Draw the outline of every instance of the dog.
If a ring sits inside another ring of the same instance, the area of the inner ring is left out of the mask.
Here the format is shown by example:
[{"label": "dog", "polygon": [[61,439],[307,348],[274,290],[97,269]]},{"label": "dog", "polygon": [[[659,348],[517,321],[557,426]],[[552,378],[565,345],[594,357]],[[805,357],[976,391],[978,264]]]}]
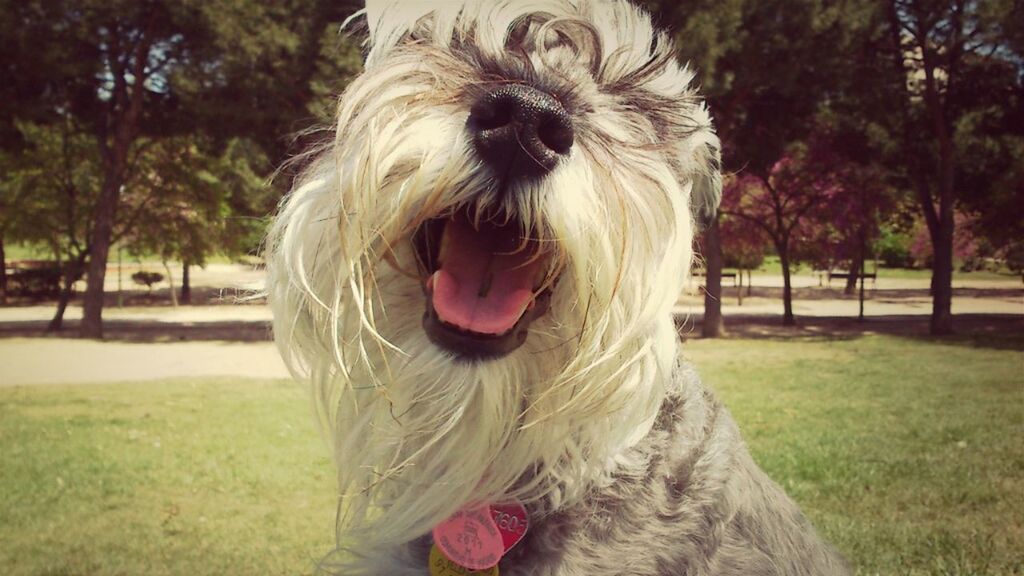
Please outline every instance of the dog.
[{"label": "dog", "polygon": [[[645,12],[621,0],[370,1],[356,18],[366,29],[365,69],[339,99],[334,139],[313,152],[292,191],[283,199],[268,239],[268,291],[276,343],[295,377],[310,384],[315,412],[331,448],[338,474],[337,550],[320,564],[325,572],[352,575],[494,574],[517,575],[827,575],[848,573],[842,558],[818,537],[799,509],[751,460],[732,419],[683,359],[672,310],[690,269],[695,224],[714,210],[720,193],[719,146],[708,110],[693,84],[694,73],[678,63],[669,37],[655,30]],[[494,536],[507,537],[510,523],[519,529],[510,545]]]}]

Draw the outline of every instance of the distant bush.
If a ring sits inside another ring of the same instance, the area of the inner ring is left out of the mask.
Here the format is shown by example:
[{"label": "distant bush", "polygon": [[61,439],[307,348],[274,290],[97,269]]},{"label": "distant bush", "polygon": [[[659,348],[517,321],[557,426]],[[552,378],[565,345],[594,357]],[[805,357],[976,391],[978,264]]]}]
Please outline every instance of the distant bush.
[{"label": "distant bush", "polygon": [[137,284],[147,286],[147,289],[151,291],[154,284],[161,282],[165,278],[162,274],[155,272],[139,271],[131,275],[132,280]]},{"label": "distant bush", "polygon": [[894,268],[914,268],[915,259],[911,252],[913,240],[910,234],[890,229],[883,229],[881,236],[875,243],[875,248],[879,259],[885,267]]},{"label": "distant bush", "polygon": [[1012,244],[1005,249],[1004,256],[1007,267],[1014,273],[1024,275],[1024,241],[1020,241]]}]

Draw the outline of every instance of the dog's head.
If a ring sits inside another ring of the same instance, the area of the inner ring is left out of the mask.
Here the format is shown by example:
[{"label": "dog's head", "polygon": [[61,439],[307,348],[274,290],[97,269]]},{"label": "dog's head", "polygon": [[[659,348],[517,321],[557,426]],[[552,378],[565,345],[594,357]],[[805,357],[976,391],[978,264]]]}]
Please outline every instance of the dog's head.
[{"label": "dog's head", "polygon": [[313,382],[318,408],[333,442],[348,511],[345,530],[390,540],[411,537],[465,503],[510,495],[553,502],[573,495],[608,468],[609,459],[649,430],[674,361],[676,346],[671,311],[690,267],[694,213],[714,204],[718,191],[717,144],[707,110],[691,84],[693,74],[678,64],[669,39],[653,30],[646,15],[625,2],[598,0],[415,1],[368,2],[364,17],[369,36],[365,72],[350,85],[339,101],[336,134],[283,203],[269,240],[269,292],[275,313],[275,338],[293,369]]}]

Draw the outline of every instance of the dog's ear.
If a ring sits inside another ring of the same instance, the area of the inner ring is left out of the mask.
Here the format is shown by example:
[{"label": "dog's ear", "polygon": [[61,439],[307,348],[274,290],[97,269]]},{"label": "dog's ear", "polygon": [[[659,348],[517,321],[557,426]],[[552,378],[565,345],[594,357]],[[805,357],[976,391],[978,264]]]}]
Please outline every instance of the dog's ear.
[{"label": "dog's ear", "polygon": [[434,0],[366,0],[365,7],[361,12],[365,15],[367,25],[371,41],[375,41],[375,35],[386,32],[380,28],[382,20],[386,19],[385,26],[390,32],[399,31],[404,32],[412,28],[419,19],[448,5]]},{"label": "dog's ear", "polygon": [[395,0],[366,0],[364,10],[362,11],[365,16],[367,28],[371,43],[378,32],[380,23],[386,10],[394,10]]},{"label": "dog's ear", "polygon": [[693,184],[691,192],[691,209],[694,219],[698,226],[702,230],[709,226],[716,216],[721,199],[722,192],[721,157],[718,139],[712,135],[707,141],[697,146],[694,152],[696,157],[697,171],[693,178]]},{"label": "dog's ear", "polygon": [[365,16],[368,29],[372,35],[376,29],[381,17],[387,3],[385,0],[366,0],[363,12]]}]

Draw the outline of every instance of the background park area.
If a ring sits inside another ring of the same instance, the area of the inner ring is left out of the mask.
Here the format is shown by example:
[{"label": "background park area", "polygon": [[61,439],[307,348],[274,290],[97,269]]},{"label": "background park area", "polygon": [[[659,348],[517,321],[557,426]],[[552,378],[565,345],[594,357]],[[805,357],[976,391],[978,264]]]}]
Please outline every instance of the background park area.
[{"label": "background park area", "polygon": [[[113,267],[104,341],[70,338],[45,332],[54,306],[43,301],[0,307],[0,445],[5,459],[0,484],[0,566],[5,574],[308,574],[331,548],[334,510],[332,469],[300,385],[291,381],[270,340],[269,311],[261,299],[249,299],[261,286],[262,272],[251,265],[222,262],[192,272],[192,304],[174,306],[166,279],[151,287],[123,281],[119,295]],[[988,273],[957,274],[953,306],[959,328],[956,336],[928,337],[930,310],[927,273],[883,269],[866,290],[865,319],[858,322],[859,301],[834,280],[831,289],[807,268],[794,276],[797,327],[781,325],[781,280],[772,260],[752,275],[753,289],[725,286],[722,300],[728,337],[711,339],[700,337],[703,301],[698,278],[678,302],[677,319],[688,356],[734,413],[758,463],[804,507],[815,523],[865,574],[1020,574],[1024,568],[1019,551],[1024,545],[1024,445],[1024,296],[1019,277]],[[75,300],[65,316],[72,334],[82,312]],[[122,275],[163,265],[124,265]]]},{"label": "background park area", "polygon": [[[0,92],[0,575],[311,574],[334,544],[334,475],[303,388],[291,380],[271,341],[260,246],[271,216],[306,160],[300,153],[330,139],[335,98],[361,70],[360,32],[341,33],[341,23],[363,4],[354,0],[172,2],[163,0],[0,0],[0,40],[5,48]],[[755,458],[864,575],[1024,576],[1024,66],[1024,4],[1010,0],[740,0],[724,2],[643,0],[697,76],[721,137],[722,197],[718,212],[698,214],[697,263],[674,311],[685,352],[736,418]]]}]

